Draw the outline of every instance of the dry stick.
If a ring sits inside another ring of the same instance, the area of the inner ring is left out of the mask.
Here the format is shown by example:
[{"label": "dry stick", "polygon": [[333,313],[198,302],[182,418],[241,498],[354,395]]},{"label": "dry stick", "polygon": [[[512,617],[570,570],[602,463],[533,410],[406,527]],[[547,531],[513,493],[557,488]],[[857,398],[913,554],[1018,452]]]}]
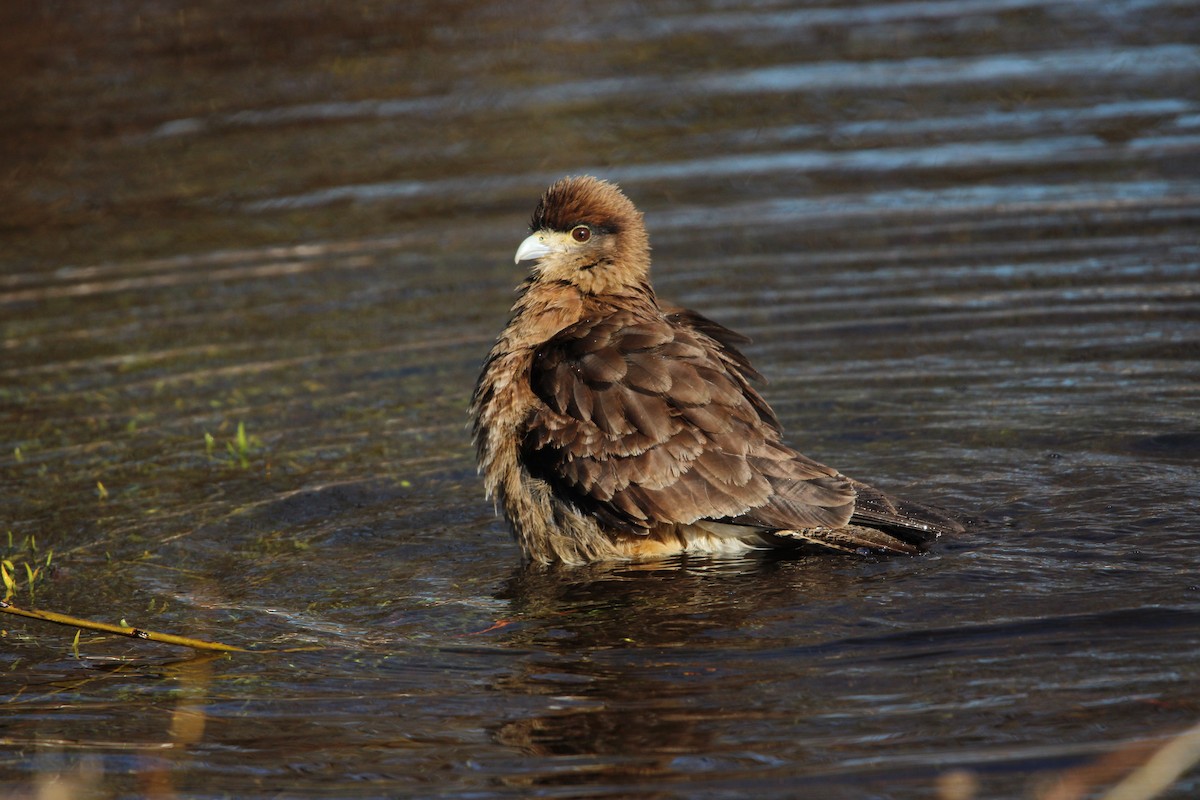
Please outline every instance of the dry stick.
[{"label": "dry stick", "polygon": [[245,648],[170,634],[159,633],[139,628],[115,625],[87,620],[55,612],[25,610],[0,600],[0,612],[77,628],[112,633],[132,638],[188,647],[199,650],[230,652],[252,652]]}]

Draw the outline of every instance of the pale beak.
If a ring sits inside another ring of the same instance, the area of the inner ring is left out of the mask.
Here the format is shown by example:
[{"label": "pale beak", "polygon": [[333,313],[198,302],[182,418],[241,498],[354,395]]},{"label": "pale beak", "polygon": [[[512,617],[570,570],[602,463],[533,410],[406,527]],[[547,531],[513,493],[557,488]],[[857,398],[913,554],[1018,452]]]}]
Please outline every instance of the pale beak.
[{"label": "pale beak", "polygon": [[533,233],[521,242],[515,254],[514,263],[519,263],[526,260],[537,260],[560,250],[548,244],[550,238],[546,231]]}]

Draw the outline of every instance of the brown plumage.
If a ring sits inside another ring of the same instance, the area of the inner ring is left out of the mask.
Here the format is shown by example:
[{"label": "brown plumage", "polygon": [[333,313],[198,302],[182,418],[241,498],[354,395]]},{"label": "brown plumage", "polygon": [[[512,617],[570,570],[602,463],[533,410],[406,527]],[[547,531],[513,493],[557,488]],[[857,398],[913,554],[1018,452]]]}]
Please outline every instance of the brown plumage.
[{"label": "brown plumage", "polygon": [[515,261],[534,260],[531,275],[522,285],[509,322],[486,361],[473,397],[474,437],[487,490],[500,504],[526,559],[542,563],[651,558],[682,552],[737,553],[753,548],[817,546],[837,551],[917,553],[940,533],[962,530],[957,522],[940,511],[891,498],[785,446],[777,417],[751,384],[761,378],[738,348],[749,340],[695,312],[660,305],[649,282],[650,250],[642,215],[615,185],[589,177],[561,179],[547,190],[535,209],[529,237],[519,246]]}]

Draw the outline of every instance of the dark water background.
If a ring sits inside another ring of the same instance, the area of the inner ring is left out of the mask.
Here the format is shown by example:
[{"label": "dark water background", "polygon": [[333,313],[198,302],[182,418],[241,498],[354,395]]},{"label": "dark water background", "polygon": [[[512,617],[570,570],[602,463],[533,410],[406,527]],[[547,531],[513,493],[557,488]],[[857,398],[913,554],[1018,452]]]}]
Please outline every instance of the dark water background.
[{"label": "dark water background", "polygon": [[[0,4],[0,542],[20,584],[14,601],[101,620],[261,647],[321,646],[310,653],[191,658],[181,649],[86,633],[73,653],[70,630],[0,616],[0,793],[17,795],[61,772],[106,797],[932,797],[939,774],[971,769],[985,797],[1020,796],[1043,777],[1139,739],[1177,732],[1200,718],[1200,542],[1200,14],[1190,1],[929,0],[804,3],[209,2],[199,7],[131,0]],[[617,180],[648,215],[659,293],[745,332],[792,444],[877,486],[994,520],[918,559],[705,560],[551,573],[525,572],[475,473],[464,413],[479,363],[504,320],[519,273],[511,261],[536,197],[551,179],[584,172]],[[228,446],[244,424],[246,465]],[[1194,774],[1169,796],[1200,794]],[[29,598],[25,565],[42,567]]]}]

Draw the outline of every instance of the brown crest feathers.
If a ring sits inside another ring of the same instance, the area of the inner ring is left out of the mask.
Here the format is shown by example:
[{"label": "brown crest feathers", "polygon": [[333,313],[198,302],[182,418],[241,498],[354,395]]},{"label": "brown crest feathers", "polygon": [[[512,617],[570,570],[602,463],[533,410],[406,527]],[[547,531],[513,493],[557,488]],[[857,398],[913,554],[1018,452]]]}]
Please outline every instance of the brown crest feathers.
[{"label": "brown crest feathers", "polygon": [[620,233],[635,227],[643,227],[642,214],[615,185],[589,176],[564,178],[553,184],[544,192],[535,209],[530,224],[530,231],[547,230],[566,232],[580,224],[590,224],[608,233]]}]

